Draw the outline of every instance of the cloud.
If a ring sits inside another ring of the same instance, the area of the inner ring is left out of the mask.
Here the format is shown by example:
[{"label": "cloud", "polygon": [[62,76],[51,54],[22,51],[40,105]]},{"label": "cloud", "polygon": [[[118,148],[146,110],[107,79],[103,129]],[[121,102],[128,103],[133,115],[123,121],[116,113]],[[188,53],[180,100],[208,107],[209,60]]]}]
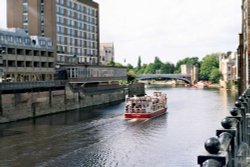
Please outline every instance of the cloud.
[{"label": "cloud", "polygon": [[157,0],[153,1],[145,0],[105,0],[97,1],[100,5],[101,15],[101,42],[107,42],[111,41],[115,43],[116,60],[121,61],[128,56],[127,62],[135,64],[139,55],[147,63],[153,60],[155,56],[159,56],[162,61],[169,61],[176,62],[177,60],[186,56],[196,56],[201,57],[213,52],[221,52],[230,50],[235,51],[238,45],[238,34],[241,29],[241,2],[233,0]]},{"label": "cloud", "polygon": [[1,0],[0,5],[0,27],[2,28],[6,28],[7,27],[6,24],[6,0]]}]

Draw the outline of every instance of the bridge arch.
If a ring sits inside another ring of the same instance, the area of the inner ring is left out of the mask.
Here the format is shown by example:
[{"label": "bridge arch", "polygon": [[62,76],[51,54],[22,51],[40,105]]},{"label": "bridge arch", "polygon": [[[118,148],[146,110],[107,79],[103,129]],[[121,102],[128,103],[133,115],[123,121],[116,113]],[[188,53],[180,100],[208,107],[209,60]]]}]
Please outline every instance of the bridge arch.
[{"label": "bridge arch", "polygon": [[141,75],[137,75],[136,77],[138,80],[142,80],[157,79],[172,79],[181,80],[185,82],[185,83],[192,84],[191,76],[190,75],[176,74],[139,74]]}]

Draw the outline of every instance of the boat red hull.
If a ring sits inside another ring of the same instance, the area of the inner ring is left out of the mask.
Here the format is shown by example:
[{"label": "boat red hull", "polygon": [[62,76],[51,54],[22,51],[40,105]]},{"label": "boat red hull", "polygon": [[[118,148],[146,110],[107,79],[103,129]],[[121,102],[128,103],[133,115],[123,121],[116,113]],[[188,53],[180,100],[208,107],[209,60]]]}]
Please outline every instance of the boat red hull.
[{"label": "boat red hull", "polygon": [[156,117],[160,115],[165,114],[167,112],[167,108],[162,108],[164,109],[161,109],[157,111],[150,113],[124,113],[124,117],[125,119],[140,118],[151,118]]}]

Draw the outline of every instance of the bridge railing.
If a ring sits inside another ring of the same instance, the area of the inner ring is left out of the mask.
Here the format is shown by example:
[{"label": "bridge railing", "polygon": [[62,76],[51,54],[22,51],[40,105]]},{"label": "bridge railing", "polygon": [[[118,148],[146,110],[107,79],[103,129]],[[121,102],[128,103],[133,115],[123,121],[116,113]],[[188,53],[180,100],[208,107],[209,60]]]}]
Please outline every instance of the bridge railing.
[{"label": "bridge railing", "polygon": [[197,156],[197,163],[202,167],[246,167],[249,163],[248,159],[249,155],[250,131],[250,89],[247,89],[238,99],[235,103],[235,105],[230,111],[230,115],[225,118],[221,121],[222,128],[216,130],[216,136],[210,138],[206,140],[204,145],[206,152]]}]

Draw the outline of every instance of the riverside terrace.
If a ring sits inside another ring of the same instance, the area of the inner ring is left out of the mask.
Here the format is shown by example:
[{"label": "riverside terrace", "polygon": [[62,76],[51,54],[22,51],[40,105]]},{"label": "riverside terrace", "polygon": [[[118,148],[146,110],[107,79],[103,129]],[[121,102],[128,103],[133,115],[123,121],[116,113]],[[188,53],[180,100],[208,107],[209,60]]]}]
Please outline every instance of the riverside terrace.
[{"label": "riverside terrace", "polygon": [[202,167],[250,167],[250,156],[249,152],[250,136],[250,88],[246,89],[235,103],[235,107],[230,110],[230,116],[228,116],[221,121],[222,128],[216,130],[216,137],[212,137],[206,140],[204,145],[206,150],[206,153],[198,155],[197,160],[198,164]]},{"label": "riverside terrace", "polygon": [[126,73],[127,69],[125,68],[112,67],[96,66],[75,66],[73,67],[69,66],[65,66],[60,68],[60,70],[57,70],[57,74],[55,76],[55,80],[51,81],[43,81],[21,82],[4,82],[0,83],[0,88],[1,94],[8,93],[12,93],[25,92],[30,90],[37,91],[49,90],[64,89],[64,88],[66,84],[75,85],[80,85],[83,87],[89,86],[89,84],[94,83],[92,84],[97,83],[94,85],[102,85],[102,83],[106,83],[109,85],[115,82],[122,80],[127,80],[127,76]]}]

